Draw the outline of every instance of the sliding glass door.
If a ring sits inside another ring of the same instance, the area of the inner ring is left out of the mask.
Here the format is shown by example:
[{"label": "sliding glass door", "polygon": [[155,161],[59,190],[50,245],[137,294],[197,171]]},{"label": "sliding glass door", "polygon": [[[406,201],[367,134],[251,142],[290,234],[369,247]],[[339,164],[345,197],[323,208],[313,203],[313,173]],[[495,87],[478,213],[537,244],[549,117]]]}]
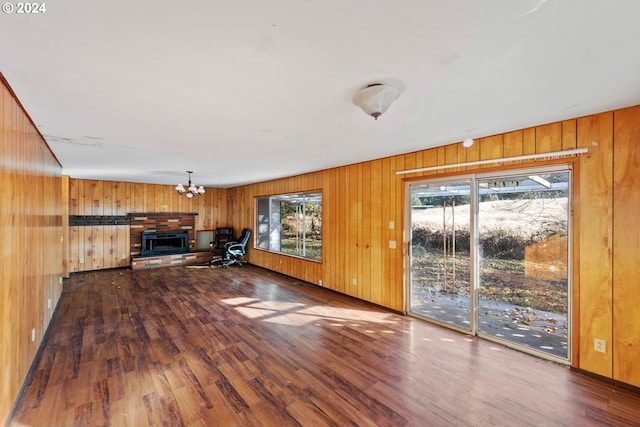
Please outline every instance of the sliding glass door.
[{"label": "sliding glass door", "polygon": [[411,276],[410,302],[411,312],[465,331],[472,331],[472,319],[470,315],[471,302],[470,260],[471,179],[432,181],[410,186],[411,238],[410,252]]},{"label": "sliding glass door", "polygon": [[563,358],[568,358],[569,302],[568,286],[569,280],[569,171],[550,173],[517,174],[478,179],[479,196],[478,213],[479,247],[480,252],[479,279],[478,334],[499,338],[530,349],[547,353]]},{"label": "sliding glass door", "polygon": [[459,178],[417,182],[408,185],[411,242],[408,260],[408,313],[457,329],[549,358],[569,361],[570,334],[570,190],[571,174],[567,166],[505,173],[480,174]]}]

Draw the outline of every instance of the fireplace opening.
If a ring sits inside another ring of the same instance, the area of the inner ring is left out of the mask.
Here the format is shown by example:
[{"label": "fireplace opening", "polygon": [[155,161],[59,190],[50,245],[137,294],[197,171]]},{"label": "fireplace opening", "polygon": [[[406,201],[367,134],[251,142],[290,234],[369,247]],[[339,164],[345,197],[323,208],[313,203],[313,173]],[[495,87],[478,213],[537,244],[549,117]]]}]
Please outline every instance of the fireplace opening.
[{"label": "fireplace opening", "polygon": [[172,232],[142,232],[141,253],[141,257],[149,256],[186,253],[188,250],[188,244],[189,236],[187,231],[176,231]]}]

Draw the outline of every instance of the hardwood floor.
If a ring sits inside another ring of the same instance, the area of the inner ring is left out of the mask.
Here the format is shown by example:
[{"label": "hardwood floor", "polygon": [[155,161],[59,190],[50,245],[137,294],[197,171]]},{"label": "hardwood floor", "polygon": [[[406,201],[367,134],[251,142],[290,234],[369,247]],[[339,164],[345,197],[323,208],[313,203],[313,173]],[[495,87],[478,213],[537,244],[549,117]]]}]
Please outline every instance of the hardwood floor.
[{"label": "hardwood floor", "polygon": [[364,302],[251,266],[230,269],[174,267],[150,270],[112,270],[75,274],[68,280],[50,332],[32,376],[9,424],[15,426],[318,426],[487,426],[586,426],[591,425],[640,426],[640,394],[604,383],[562,366],[411,318],[391,313]]}]

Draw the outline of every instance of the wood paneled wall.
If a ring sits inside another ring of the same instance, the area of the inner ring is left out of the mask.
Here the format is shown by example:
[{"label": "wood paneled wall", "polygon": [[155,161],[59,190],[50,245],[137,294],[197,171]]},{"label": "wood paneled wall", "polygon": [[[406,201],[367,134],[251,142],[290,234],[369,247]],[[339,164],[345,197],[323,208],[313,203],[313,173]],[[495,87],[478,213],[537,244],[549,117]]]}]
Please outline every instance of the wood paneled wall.
[{"label": "wood paneled wall", "polygon": [[[640,229],[637,219],[640,215],[639,177],[640,163],[640,106],[626,109],[543,125],[478,139],[471,148],[465,150],[460,143],[307,174],[234,188],[228,191],[234,228],[255,227],[254,210],[255,197],[264,195],[321,190],[323,194],[323,256],[322,263],[252,249],[247,254],[251,263],[400,311],[405,311],[403,258],[406,243],[403,212],[405,184],[409,180],[496,167],[491,165],[451,169],[398,176],[395,171],[586,147],[590,150],[575,162],[574,185],[574,288],[573,303],[575,323],[573,366],[640,387],[640,372],[634,364],[640,357]],[[594,352],[594,338],[606,339],[607,353]],[[517,167],[536,165],[549,161],[532,162]],[[389,241],[396,241],[396,249],[389,249]]]},{"label": "wood paneled wall", "polygon": [[606,113],[579,119],[577,130],[579,146],[588,148],[591,152],[581,158],[577,187],[580,196],[577,211],[580,234],[579,244],[575,249],[579,252],[580,261],[577,271],[580,283],[579,294],[581,315],[580,320],[580,366],[589,366],[590,371],[608,377],[612,376],[612,353],[611,349],[605,353],[594,352],[594,338],[604,339],[612,348],[612,311],[613,307],[612,292],[612,236],[613,208],[612,204],[613,186],[613,113]]},{"label": "wood paneled wall", "polygon": [[[190,199],[177,193],[172,185],[145,184],[113,181],[85,180],[69,178],[65,196],[68,196],[68,215],[125,215],[129,213],[158,213],[162,212],[181,213],[196,213],[196,230],[214,230],[217,226],[229,226],[226,189],[207,188],[204,195]],[[130,266],[129,225],[99,226],[69,226],[68,231],[68,249],[65,273]]]},{"label": "wood paneled wall", "polygon": [[4,423],[18,394],[51,318],[62,291],[62,229],[61,168],[57,160],[0,73],[0,176],[1,180],[0,209],[0,328],[0,425]]},{"label": "wood paneled wall", "polygon": [[640,202],[640,107],[615,111],[614,116],[613,194],[613,293],[612,320],[613,378],[635,385],[640,387]]}]

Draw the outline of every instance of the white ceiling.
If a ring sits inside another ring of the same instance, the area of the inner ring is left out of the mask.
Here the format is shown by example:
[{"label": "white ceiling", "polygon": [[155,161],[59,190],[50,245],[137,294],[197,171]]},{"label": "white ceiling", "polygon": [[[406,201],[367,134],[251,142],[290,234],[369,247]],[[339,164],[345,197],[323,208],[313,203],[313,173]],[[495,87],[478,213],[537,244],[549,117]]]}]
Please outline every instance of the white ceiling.
[{"label": "white ceiling", "polygon": [[[338,166],[397,154],[632,105],[640,104],[640,0],[403,0],[239,0],[231,1],[193,0],[186,2],[159,0],[113,1],[46,1],[46,13],[34,15],[0,13],[0,69],[71,177],[167,184],[186,183],[186,170],[194,170],[193,182],[207,186],[227,187]],[[401,96],[376,122],[350,102],[357,89],[373,82],[391,83],[401,88]]]}]

